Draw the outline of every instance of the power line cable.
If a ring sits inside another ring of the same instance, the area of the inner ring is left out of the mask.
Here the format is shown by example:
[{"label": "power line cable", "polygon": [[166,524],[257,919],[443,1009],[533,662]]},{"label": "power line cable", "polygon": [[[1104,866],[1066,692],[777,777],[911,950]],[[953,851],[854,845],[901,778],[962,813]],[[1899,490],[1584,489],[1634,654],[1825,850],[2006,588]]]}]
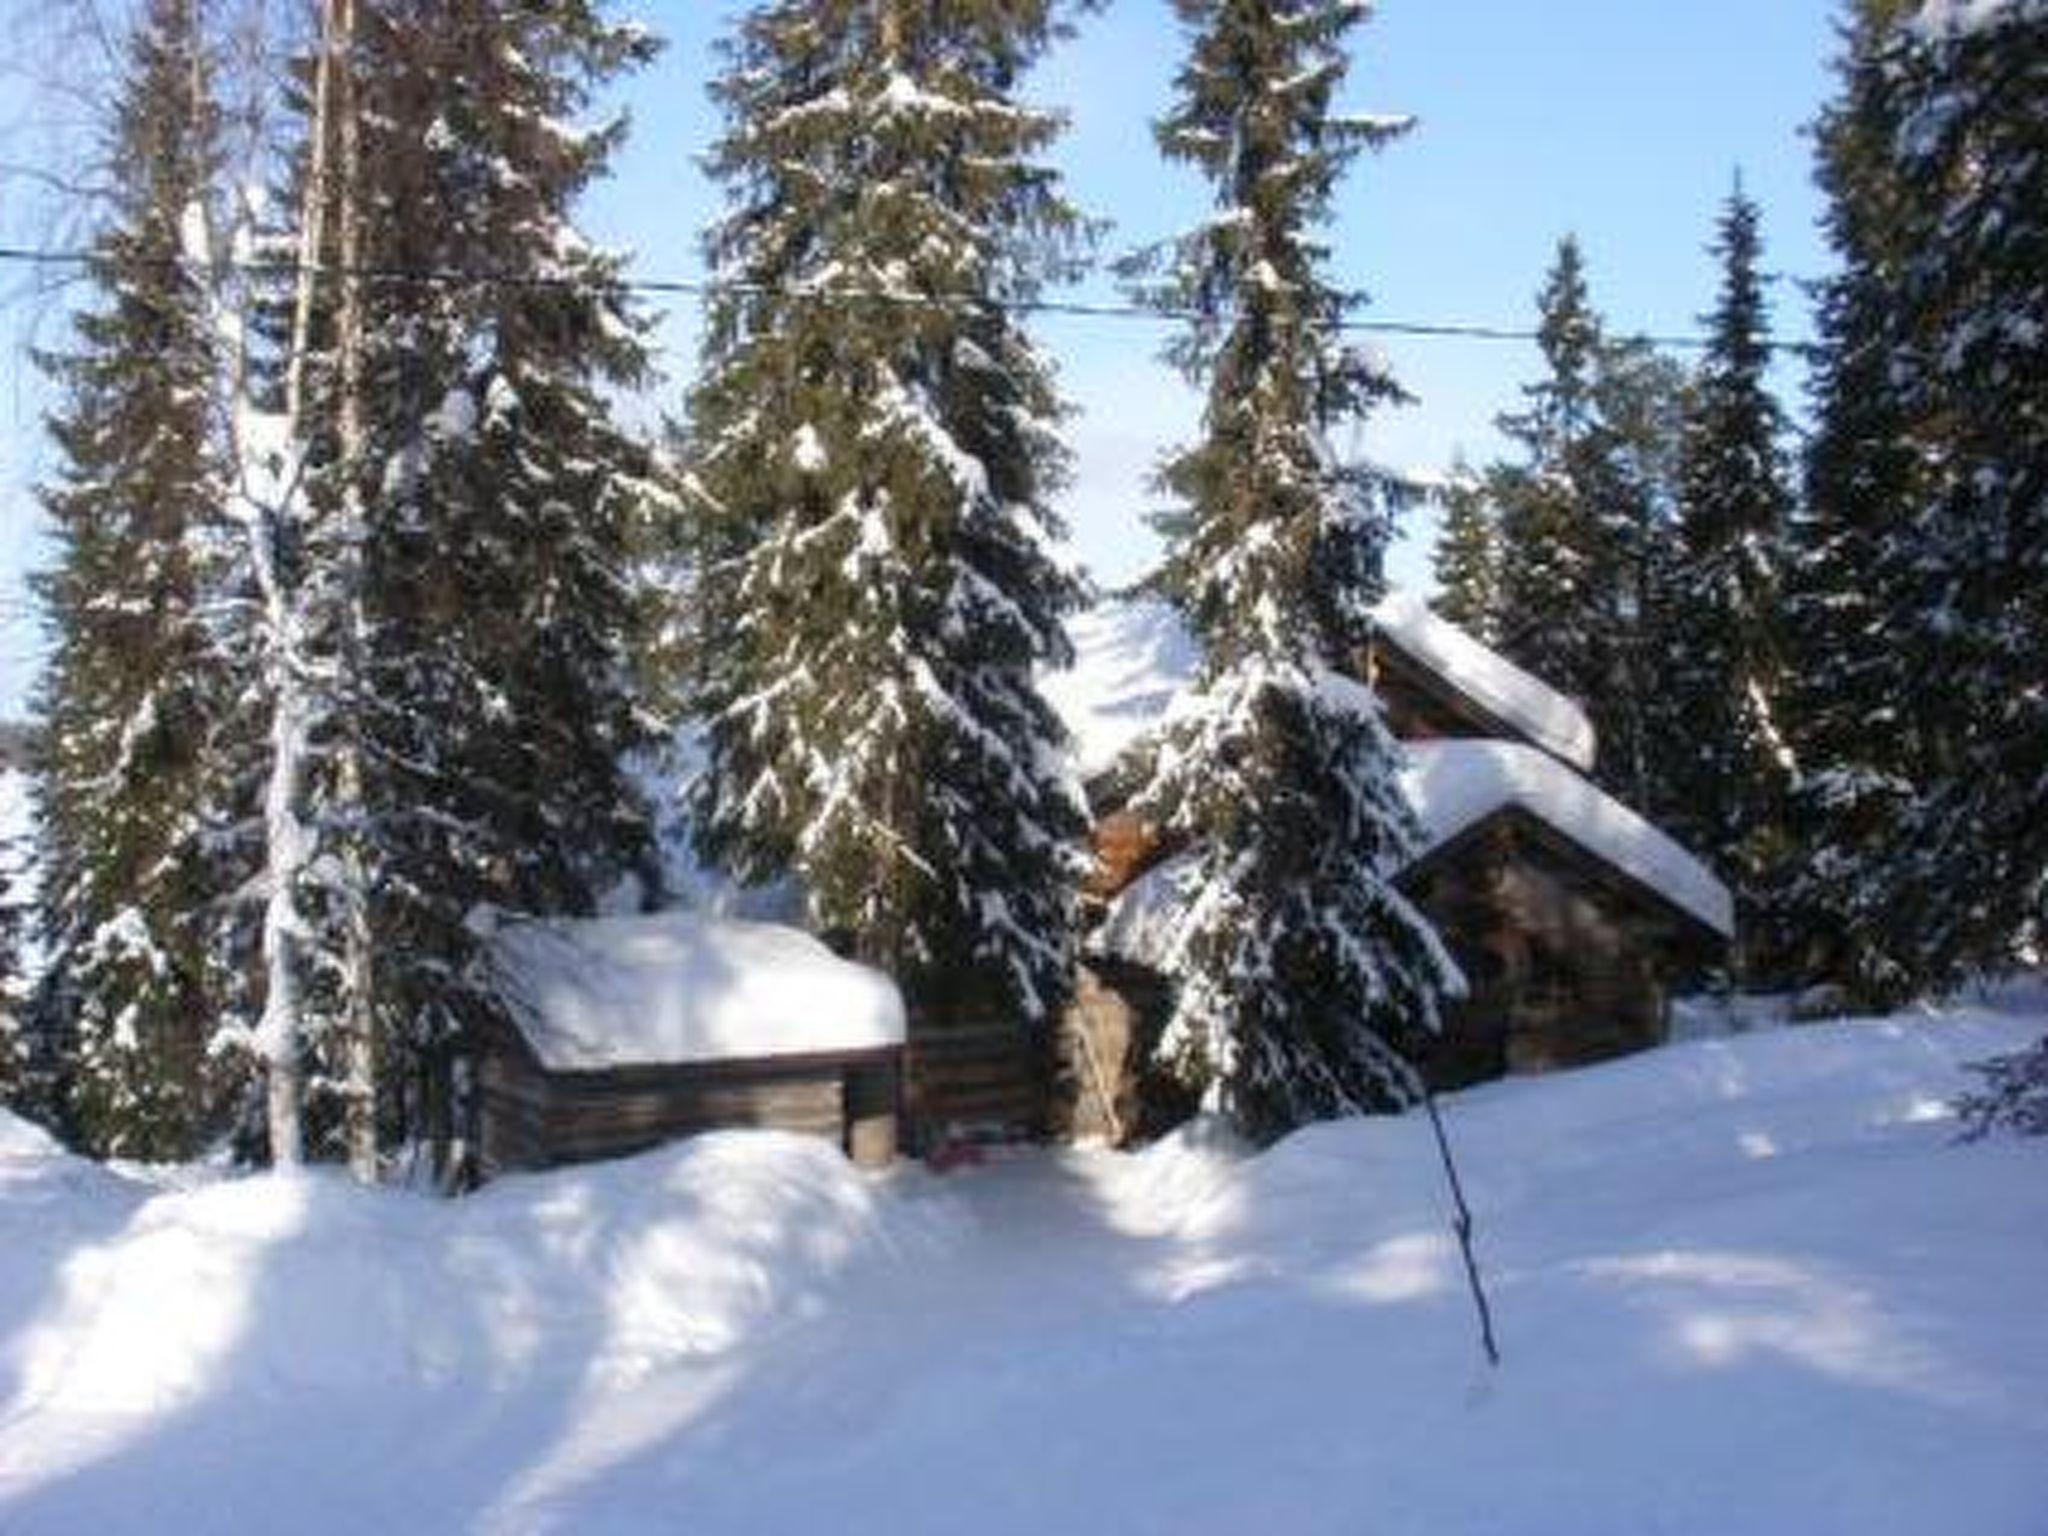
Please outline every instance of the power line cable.
[{"label": "power line cable", "polygon": [[[324,263],[313,269],[315,275],[380,283],[600,291],[705,299],[753,295],[830,303],[873,303],[929,309],[968,304],[1014,313],[1137,322],[1181,324],[1218,318],[1187,309],[1095,300],[1022,297],[999,299],[979,294],[908,293],[876,288],[840,287],[810,289],[713,278],[651,277],[610,279],[454,269],[365,267],[351,269]],[[1530,343],[1540,340],[1537,330],[1475,322],[1443,322],[1342,316],[1323,323],[1330,330],[1411,338]],[[0,262],[19,265],[83,267],[97,258],[95,252],[73,249],[44,251],[0,245]],[[236,260],[219,266],[243,276],[289,278],[302,270],[296,260]],[[1623,338],[1674,349],[1703,350],[1711,343],[1704,336],[1627,332]],[[141,264],[194,273],[205,269],[205,264],[188,258],[162,258]],[[1811,342],[1774,340],[1765,343],[1771,351],[1804,356],[1814,351]]]}]

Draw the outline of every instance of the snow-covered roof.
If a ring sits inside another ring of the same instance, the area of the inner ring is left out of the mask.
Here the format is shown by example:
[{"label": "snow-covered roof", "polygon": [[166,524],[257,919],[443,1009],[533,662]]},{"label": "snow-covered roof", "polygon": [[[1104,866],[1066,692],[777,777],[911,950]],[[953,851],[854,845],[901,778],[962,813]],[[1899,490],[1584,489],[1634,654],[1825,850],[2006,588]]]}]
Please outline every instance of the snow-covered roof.
[{"label": "snow-covered roof", "polygon": [[[1164,718],[1173,699],[1194,681],[1200,662],[1199,647],[1170,605],[1152,595],[1114,599],[1077,618],[1070,627],[1077,657],[1072,669],[1045,675],[1040,686],[1072,736],[1078,771],[1087,779],[1110,768],[1126,749]],[[1579,769],[1591,769],[1596,735],[1580,706],[1433,613],[1419,597],[1396,591],[1379,603],[1374,616],[1387,640],[1417,664],[1443,679],[1492,716]]]},{"label": "snow-covered roof", "polygon": [[1487,712],[1584,772],[1593,768],[1597,740],[1590,720],[1576,703],[1489,648],[1462,629],[1438,616],[1419,598],[1407,592],[1392,592],[1375,608],[1375,620],[1386,639],[1413,660],[1452,685]]},{"label": "snow-covered roof", "polygon": [[[1734,934],[1733,900],[1727,889],[1704,865],[1642,817],[1545,752],[1521,743],[1471,740],[1404,743],[1407,760],[1401,783],[1424,833],[1418,861],[1500,811],[1517,807],[1725,938]],[[1091,943],[1098,952],[1160,970],[1173,970],[1172,939],[1186,895],[1182,882],[1192,869],[1192,855],[1184,854],[1149,871],[1117,897]]]},{"label": "snow-covered roof", "polygon": [[580,920],[530,921],[507,925],[491,941],[498,988],[522,1034],[547,1070],[574,1071],[851,1051],[900,1045],[906,1022],[900,994],[888,976],[834,956],[819,940],[793,927],[671,912]]},{"label": "snow-covered roof", "polygon": [[1194,681],[1201,661],[1199,647],[1172,606],[1153,596],[1112,599],[1073,619],[1068,628],[1076,652],[1073,668],[1045,674],[1039,681],[1043,695],[1062,720],[1073,743],[1077,769],[1085,780],[1110,768],[1127,748],[1162,720],[1174,698]]},{"label": "snow-covered roof", "polygon": [[1424,829],[1423,857],[1493,813],[1511,806],[1520,808],[1726,938],[1734,933],[1733,900],[1728,890],[1703,863],[1634,811],[1546,753],[1519,743],[1473,740],[1444,740],[1403,744],[1408,761],[1401,783]]}]

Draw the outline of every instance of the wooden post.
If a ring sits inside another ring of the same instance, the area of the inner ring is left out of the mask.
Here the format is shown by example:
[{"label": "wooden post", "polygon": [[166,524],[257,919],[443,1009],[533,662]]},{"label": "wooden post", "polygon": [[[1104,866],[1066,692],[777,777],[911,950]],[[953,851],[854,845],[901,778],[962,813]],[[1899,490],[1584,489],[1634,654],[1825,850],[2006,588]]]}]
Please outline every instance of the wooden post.
[{"label": "wooden post", "polygon": [[868,1167],[887,1166],[897,1155],[899,1144],[899,1104],[900,1090],[898,1060],[894,1057],[881,1062],[847,1066],[842,1078],[846,1152],[857,1165]]}]

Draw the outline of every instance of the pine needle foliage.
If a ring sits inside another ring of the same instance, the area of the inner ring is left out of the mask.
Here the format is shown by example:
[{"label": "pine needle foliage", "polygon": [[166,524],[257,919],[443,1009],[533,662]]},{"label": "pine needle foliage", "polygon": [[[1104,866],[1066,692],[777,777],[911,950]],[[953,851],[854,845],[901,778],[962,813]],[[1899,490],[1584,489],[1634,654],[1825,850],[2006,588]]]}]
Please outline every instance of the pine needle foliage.
[{"label": "pine needle foliage", "polygon": [[698,569],[696,708],[706,722],[707,765],[693,796],[701,847],[748,880],[797,875],[816,928],[899,977],[921,1021],[990,1012],[1040,1023],[1052,1017],[1071,988],[1073,901],[1084,812],[1064,762],[1063,735],[1034,678],[1072,658],[1063,622],[1083,598],[1081,583],[1051,552],[1062,529],[1052,505],[1069,472],[1054,374],[1010,307],[1077,269],[1090,233],[1043,159],[1063,125],[1016,97],[1022,76],[1062,31],[1061,9],[1045,0],[782,0],[753,8],[730,36],[715,93],[727,126],[709,161],[727,196],[727,213],[707,243],[722,285],[709,310],[700,383],[690,397],[686,460]]},{"label": "pine needle foliage", "polygon": [[1400,489],[1383,476],[1340,460],[1331,435],[1401,394],[1377,360],[1343,343],[1331,326],[1358,303],[1325,276],[1329,253],[1321,238],[1339,179],[1357,155],[1405,132],[1406,120],[1343,116],[1335,102],[1349,65],[1345,45],[1367,8],[1331,0],[1178,0],[1190,50],[1156,139],[1167,158],[1190,165],[1211,185],[1215,213],[1200,227],[1132,264],[1154,302],[1196,315],[1168,355],[1207,396],[1200,439],[1169,458],[1160,476],[1174,532],[1161,579],[1205,649],[1193,701],[1168,727],[1137,807],[1198,849],[1178,937],[1180,992],[1161,1049],[1169,1065],[1249,1134],[1269,1138],[1311,1119],[1412,1102],[1420,1085],[1405,1053],[1437,1027],[1440,1002],[1460,981],[1431,927],[1393,885],[1417,834],[1396,778],[1399,760],[1376,696],[1351,679],[1364,659]]},{"label": "pine needle foliage", "polygon": [[1442,523],[1432,559],[1436,593],[1432,606],[1442,616],[1488,645],[1496,644],[1499,635],[1502,544],[1497,513],[1485,479],[1460,461],[1454,465],[1443,499]]},{"label": "pine needle foliage", "polygon": [[1799,679],[1793,719],[1803,772],[1795,807],[1811,856],[1796,890],[1815,969],[1866,1005],[1898,1002],[2038,951],[2048,900],[2047,714],[2037,680],[2048,667],[2048,489],[2041,466],[2048,462],[2048,294],[2042,103],[2048,99],[2048,14],[2038,0],[1957,11],[1866,0],[1853,9],[1839,68],[1842,89],[1820,122],[1822,180],[1841,271],[1823,288],[1816,430],[1807,463],[1808,509],[1797,527],[1792,635]]},{"label": "pine needle foliage", "polygon": [[226,986],[209,944],[209,915],[226,878],[207,832],[213,820],[206,752],[230,704],[219,693],[218,636],[207,606],[216,582],[228,482],[219,409],[220,364],[203,273],[193,267],[208,219],[219,127],[194,0],[151,0],[133,36],[104,159],[114,190],[108,225],[88,264],[92,301],[74,318],[71,348],[41,359],[61,398],[48,423],[59,455],[56,478],[41,492],[55,547],[51,568],[37,583],[54,645],[36,703],[41,724],[35,768],[50,969],[46,1022],[66,1055],[66,1121],[80,1144],[99,1154],[155,1159],[191,1157],[221,1124],[229,1075],[208,1051],[212,1019]]},{"label": "pine needle foliage", "polygon": [[1723,272],[1720,300],[1705,320],[1710,344],[1696,375],[1685,415],[1678,504],[1678,575],[1669,594],[1664,688],[1674,709],[1669,768],[1674,829],[1736,888],[1741,907],[1738,928],[1752,966],[1777,964],[1772,890],[1787,851],[1783,808],[1793,766],[1779,717],[1783,683],[1782,582],[1791,499],[1783,450],[1787,427],[1767,380],[1770,351],[1758,208],[1737,186],[1724,207],[1714,248]]}]

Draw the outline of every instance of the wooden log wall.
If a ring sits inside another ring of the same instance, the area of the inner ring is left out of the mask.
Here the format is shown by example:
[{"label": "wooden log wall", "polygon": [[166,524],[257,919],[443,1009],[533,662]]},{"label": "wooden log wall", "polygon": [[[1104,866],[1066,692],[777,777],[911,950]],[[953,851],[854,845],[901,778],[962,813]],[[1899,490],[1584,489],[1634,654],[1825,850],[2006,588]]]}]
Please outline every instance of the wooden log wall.
[{"label": "wooden log wall", "polygon": [[487,1053],[479,1071],[481,1172],[487,1177],[496,1172],[626,1155],[695,1133],[741,1127],[776,1128],[830,1139],[864,1163],[883,1163],[895,1155],[901,1055],[895,1050],[670,1066],[643,1066],[600,1071],[553,1073],[543,1070],[521,1043],[513,1043]]},{"label": "wooden log wall", "polygon": [[912,1150],[927,1151],[950,1140],[1035,1139],[1045,1134],[1048,1101],[1049,1051],[1044,1037],[1013,1022],[913,1026],[905,1053],[905,1100]]},{"label": "wooden log wall", "polygon": [[1443,1035],[1428,1050],[1431,1081],[1448,1088],[1506,1073],[1528,1073],[1604,1059],[1657,1044],[1666,1036],[1668,977],[1699,940],[1669,912],[1606,874],[1596,861],[1529,817],[1512,814],[1496,819],[1478,836],[1431,858],[1413,881],[1413,894],[1467,974],[1472,994],[1450,1012]]}]

